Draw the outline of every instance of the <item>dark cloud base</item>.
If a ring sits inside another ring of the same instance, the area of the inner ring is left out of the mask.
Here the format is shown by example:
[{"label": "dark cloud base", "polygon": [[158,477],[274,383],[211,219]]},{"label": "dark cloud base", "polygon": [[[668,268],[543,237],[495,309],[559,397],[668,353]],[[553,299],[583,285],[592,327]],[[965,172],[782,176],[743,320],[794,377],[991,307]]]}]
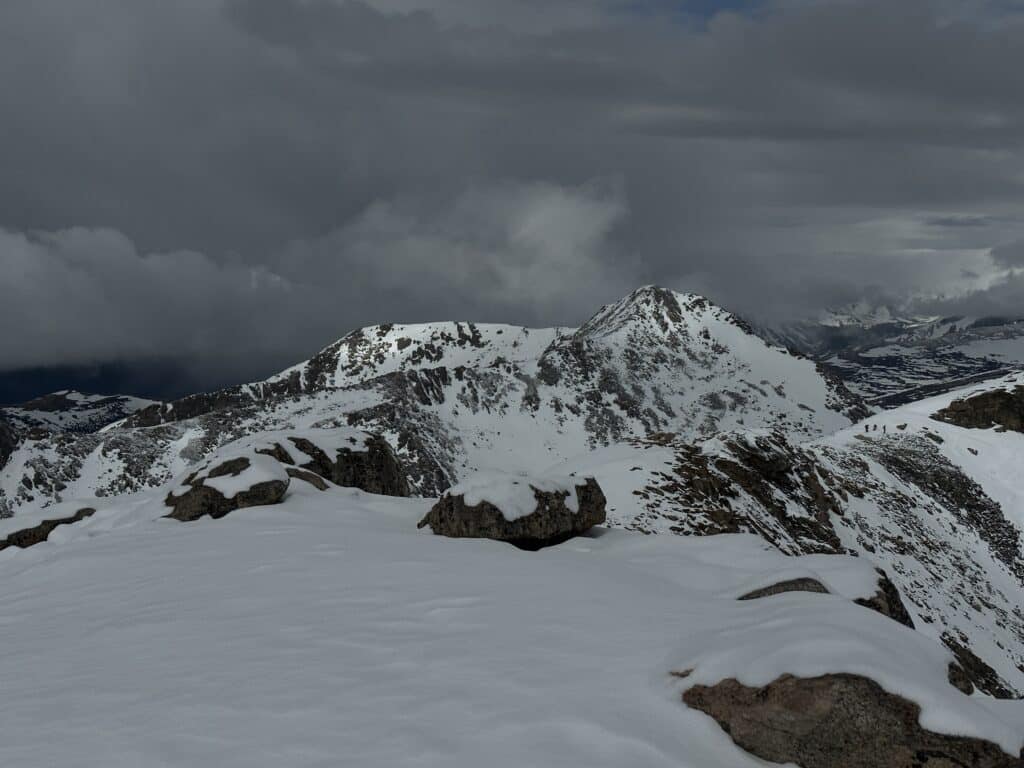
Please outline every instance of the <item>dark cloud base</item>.
[{"label": "dark cloud base", "polygon": [[630,2],[615,0],[90,0],[11,0],[0,4],[0,87],[6,105],[0,151],[0,324],[19,331],[0,335],[0,371],[172,359],[201,387],[260,376],[303,357],[352,328],[376,322],[457,318],[539,325],[579,323],[594,308],[645,282],[699,292],[759,322],[781,322],[868,295],[901,301],[912,295],[992,315],[1022,299],[1018,277],[1024,217],[1024,8],[1004,0],[814,0]]}]

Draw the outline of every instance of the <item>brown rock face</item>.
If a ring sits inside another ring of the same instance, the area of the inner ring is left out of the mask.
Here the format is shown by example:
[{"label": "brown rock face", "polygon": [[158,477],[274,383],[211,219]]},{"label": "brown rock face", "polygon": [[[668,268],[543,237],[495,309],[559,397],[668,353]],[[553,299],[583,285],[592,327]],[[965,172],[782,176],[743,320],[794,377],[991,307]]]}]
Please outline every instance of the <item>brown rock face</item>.
[{"label": "brown rock face", "polygon": [[419,529],[428,525],[435,534],[459,538],[485,538],[508,542],[522,549],[535,550],[563,542],[605,521],[605,497],[598,483],[592,478],[588,478],[575,488],[579,511],[575,513],[566,506],[567,492],[546,492],[532,488],[537,504],[536,509],[530,514],[512,521],[506,520],[500,509],[485,501],[472,507],[467,505],[463,495],[442,497],[418,525]]},{"label": "brown rock face", "polygon": [[999,389],[981,393],[964,399],[954,401],[945,408],[932,415],[934,419],[967,428],[978,428],[983,429],[997,427],[1013,431],[1024,432],[1024,387],[1016,386],[1012,392]]},{"label": "brown rock face", "polygon": [[[281,502],[289,485],[288,480],[273,480],[257,483],[238,493],[233,498],[227,498],[215,489],[204,484],[204,478],[197,478],[198,473],[194,473],[184,481],[191,489],[179,496],[169,492],[164,503],[174,510],[165,516],[180,521],[193,521],[207,515],[215,519],[222,517],[235,510],[249,507],[276,504]],[[211,478],[239,475],[251,465],[249,459],[242,457],[227,461],[211,469],[207,475]]]},{"label": "brown rock face", "polygon": [[50,520],[45,520],[35,526],[11,533],[5,538],[0,541],[0,550],[13,546],[21,548],[27,548],[47,540],[51,532],[60,525],[74,524],[96,513],[94,508],[82,508],[73,515],[68,517]]},{"label": "brown rock face", "polygon": [[887,692],[870,679],[845,673],[809,678],[783,676],[763,687],[748,687],[731,678],[710,686],[694,686],[683,694],[684,703],[713,717],[739,747],[762,759],[778,763],[794,763],[802,768],[995,768],[1024,768],[1024,759],[1004,753],[998,745],[976,738],[952,736],[928,731],[919,725],[920,706]]}]

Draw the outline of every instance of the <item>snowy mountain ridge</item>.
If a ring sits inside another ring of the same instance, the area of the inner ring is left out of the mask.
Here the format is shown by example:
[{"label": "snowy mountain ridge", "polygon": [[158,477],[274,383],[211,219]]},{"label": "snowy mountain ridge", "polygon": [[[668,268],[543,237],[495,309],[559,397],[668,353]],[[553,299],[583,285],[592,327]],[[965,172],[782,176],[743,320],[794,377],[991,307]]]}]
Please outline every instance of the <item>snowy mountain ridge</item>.
[{"label": "snowy mountain ridge", "polygon": [[97,431],[105,426],[155,404],[153,400],[123,395],[108,396],[82,393],[74,390],[60,390],[14,406],[0,407],[0,418],[4,418],[14,428],[20,431],[38,430],[52,433],[65,432],[83,433]]},{"label": "snowy mountain ridge", "polygon": [[419,492],[431,496],[476,470],[536,471],[594,447],[666,430],[694,438],[730,428],[777,427],[799,439],[811,439],[848,425],[866,411],[836,380],[824,377],[814,363],[769,345],[740,321],[704,298],[647,286],[603,309],[577,330],[542,330],[461,323],[373,327],[354,331],[305,362],[265,381],[146,407],[101,434],[28,440],[0,476],[0,503],[10,511],[27,506],[46,506],[72,493],[109,495],[156,486],[220,445],[243,434],[272,429],[318,426],[352,426],[380,433],[397,447]]}]

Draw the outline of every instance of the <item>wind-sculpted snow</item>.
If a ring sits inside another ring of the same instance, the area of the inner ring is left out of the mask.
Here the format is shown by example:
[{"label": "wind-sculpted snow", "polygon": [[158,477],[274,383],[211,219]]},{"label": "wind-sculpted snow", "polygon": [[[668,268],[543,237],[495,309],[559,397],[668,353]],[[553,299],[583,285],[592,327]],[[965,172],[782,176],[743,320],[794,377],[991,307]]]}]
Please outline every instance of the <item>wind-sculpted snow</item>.
[{"label": "wind-sculpted snow", "polygon": [[786,553],[857,553],[881,566],[903,594],[919,628],[953,648],[966,647],[995,673],[978,687],[997,695],[1024,694],[1024,484],[1019,479],[1020,456],[1024,455],[1024,434],[1010,431],[967,429],[932,418],[953,400],[985,392],[1013,390],[1024,381],[1022,374],[883,413],[835,435],[805,444],[793,444],[781,431],[733,432],[695,443],[670,434],[637,439],[581,456],[558,467],[558,472],[594,475],[608,496],[608,523],[639,532],[690,535],[753,532]]},{"label": "wind-sculpted snow", "polygon": [[[227,768],[258,765],[449,766],[453,768],[547,766],[666,768],[751,768],[764,764],[740,750],[710,717],[684,703],[683,694],[696,683],[731,677],[757,682],[785,674],[856,673],[921,708],[921,724],[937,732],[982,740],[1014,764],[1024,733],[1023,704],[963,695],[946,680],[954,655],[929,638],[853,602],[869,590],[875,572],[867,559],[838,556],[787,557],[753,536],[674,537],[605,530],[540,552],[526,552],[500,542],[444,538],[415,529],[431,501],[370,496],[356,491],[293,483],[282,503],[183,524],[163,519],[162,490],[102,502],[88,519],[58,527],[37,547],[0,551],[0,613],[4,618],[0,758],[2,765],[215,765]],[[737,596],[796,573],[816,579],[829,593],[789,593],[741,601]]]}]

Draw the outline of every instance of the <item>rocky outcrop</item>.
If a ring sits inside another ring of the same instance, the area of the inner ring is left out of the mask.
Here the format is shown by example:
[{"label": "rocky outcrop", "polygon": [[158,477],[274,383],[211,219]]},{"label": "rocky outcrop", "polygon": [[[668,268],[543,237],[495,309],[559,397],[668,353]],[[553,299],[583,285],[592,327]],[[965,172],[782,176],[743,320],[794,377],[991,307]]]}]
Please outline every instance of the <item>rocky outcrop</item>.
[{"label": "rocky outcrop", "polygon": [[326,481],[316,473],[294,467],[287,467],[286,471],[289,477],[302,480],[308,483],[321,491],[326,491],[329,487]]},{"label": "rocky outcrop", "polygon": [[898,590],[883,570],[877,568],[878,578],[878,591],[870,598],[860,598],[855,600],[856,603],[876,611],[912,629],[915,625],[901,598]]},{"label": "rocky outcrop", "polygon": [[419,529],[428,525],[435,534],[459,538],[485,538],[508,542],[523,549],[535,550],[563,542],[605,521],[605,496],[595,480],[589,477],[575,486],[575,505],[568,504],[569,490],[540,490],[524,478],[535,499],[534,511],[521,517],[507,518],[507,511],[488,501],[473,504],[467,503],[467,494],[457,493],[457,489],[440,499],[418,525]]},{"label": "rocky outcrop", "polygon": [[738,600],[752,600],[789,592],[804,592],[828,594],[828,589],[818,580],[808,577],[802,577],[782,581],[771,585],[753,590],[740,596]]},{"label": "rocky outcrop", "polygon": [[0,541],[0,551],[9,547],[27,548],[46,541],[53,530],[58,526],[73,524],[93,515],[97,511],[93,508],[81,508],[73,515],[67,517],[43,521],[35,526],[11,533]]},{"label": "rocky outcrop", "polygon": [[1017,385],[1012,390],[1002,389],[995,389],[953,401],[945,408],[933,414],[933,418],[962,427],[984,429],[994,427],[1017,432],[1024,432],[1024,387]]},{"label": "rocky outcrop", "polygon": [[762,687],[748,687],[731,678],[710,686],[695,685],[683,693],[684,703],[713,717],[738,746],[761,759],[777,763],[793,763],[804,768],[917,768],[924,766],[970,766],[974,768],[1023,768],[1024,756],[1011,756],[994,743],[975,738],[945,735],[927,730],[919,724],[920,706],[888,692],[868,678],[847,674],[832,674],[811,678],[801,678],[785,675]]},{"label": "rocky outcrop", "polygon": [[987,695],[1000,699],[1012,699],[1021,698],[999,675],[996,671],[973,652],[963,640],[959,640],[948,632],[942,635],[942,641],[957,659],[956,663],[950,665],[950,682],[969,695],[976,688]]},{"label": "rocky outcrop", "polygon": [[18,436],[10,425],[0,416],[0,470],[4,467],[16,447],[18,443]]},{"label": "rocky outcrop", "polygon": [[252,459],[243,456],[222,461],[202,470],[191,473],[183,482],[184,491],[180,493],[169,492],[164,503],[173,509],[166,517],[185,522],[208,516],[217,519],[241,508],[276,504],[281,502],[288,488],[290,479],[285,469],[280,464],[268,460],[257,467]]},{"label": "rocky outcrop", "polygon": [[[354,487],[373,494],[404,497],[410,496],[410,488],[402,467],[392,448],[382,437],[366,434],[358,439],[351,438],[351,445],[338,447],[333,450],[333,458],[323,449],[306,438],[293,436],[287,438],[297,451],[309,459],[304,463],[300,459],[294,463],[342,487]],[[294,449],[286,452],[292,454]]]}]

